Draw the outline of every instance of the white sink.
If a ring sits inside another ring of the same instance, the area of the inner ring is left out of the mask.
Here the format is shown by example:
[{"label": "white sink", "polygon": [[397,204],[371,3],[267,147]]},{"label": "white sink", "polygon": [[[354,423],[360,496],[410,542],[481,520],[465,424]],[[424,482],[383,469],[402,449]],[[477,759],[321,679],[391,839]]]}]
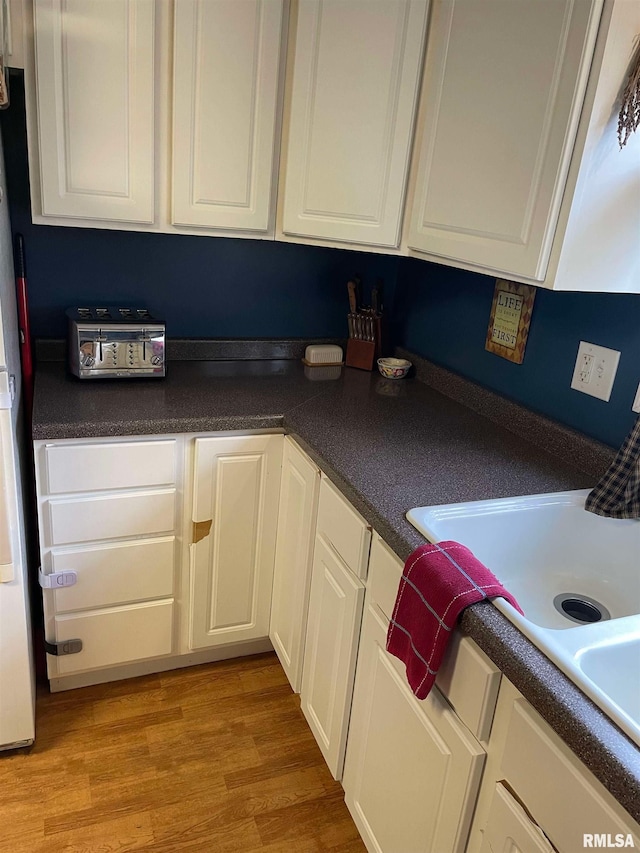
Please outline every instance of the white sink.
[{"label": "white sink", "polygon": [[640,746],[640,520],[605,519],[583,510],[587,490],[542,495],[416,508],[407,513],[408,520],[430,541],[455,540],[465,545],[491,570],[518,601],[524,612],[524,617],[502,598],[494,599],[494,605],[560,667],[597,704]]}]

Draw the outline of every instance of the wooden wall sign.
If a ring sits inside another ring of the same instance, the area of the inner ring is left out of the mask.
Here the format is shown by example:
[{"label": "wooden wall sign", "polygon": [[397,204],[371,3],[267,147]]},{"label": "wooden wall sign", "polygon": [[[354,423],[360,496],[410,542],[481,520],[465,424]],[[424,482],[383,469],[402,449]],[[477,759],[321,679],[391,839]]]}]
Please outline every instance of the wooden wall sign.
[{"label": "wooden wall sign", "polygon": [[519,364],[523,361],[536,291],[535,287],[497,278],[486,339],[485,349],[511,361]]}]

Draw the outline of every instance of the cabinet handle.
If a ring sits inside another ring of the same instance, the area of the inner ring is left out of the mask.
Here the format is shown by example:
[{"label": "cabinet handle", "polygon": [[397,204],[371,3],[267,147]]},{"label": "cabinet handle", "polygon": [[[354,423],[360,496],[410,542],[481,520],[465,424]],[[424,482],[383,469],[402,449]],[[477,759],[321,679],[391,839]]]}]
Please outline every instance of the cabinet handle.
[{"label": "cabinet handle", "polygon": [[199,522],[193,522],[192,538],[193,544],[196,544],[210,534],[212,523],[212,519]]}]

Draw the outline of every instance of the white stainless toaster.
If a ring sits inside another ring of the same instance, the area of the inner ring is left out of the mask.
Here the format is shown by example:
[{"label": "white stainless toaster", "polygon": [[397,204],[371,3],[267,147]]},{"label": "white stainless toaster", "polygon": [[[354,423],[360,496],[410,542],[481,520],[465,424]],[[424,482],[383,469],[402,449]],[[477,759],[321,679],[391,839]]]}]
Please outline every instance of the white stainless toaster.
[{"label": "white stainless toaster", "polygon": [[81,379],[165,377],[165,324],[151,315],[147,308],[107,307],[80,307],[67,309],[69,335],[68,342],[69,367],[72,373]]}]

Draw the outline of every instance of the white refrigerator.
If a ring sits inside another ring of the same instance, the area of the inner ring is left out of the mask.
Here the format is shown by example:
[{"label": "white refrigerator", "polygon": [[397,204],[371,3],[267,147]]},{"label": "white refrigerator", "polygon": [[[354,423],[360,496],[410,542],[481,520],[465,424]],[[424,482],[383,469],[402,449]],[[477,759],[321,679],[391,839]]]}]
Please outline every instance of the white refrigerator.
[{"label": "white refrigerator", "polygon": [[35,730],[35,676],[31,636],[20,447],[18,416],[21,405],[20,355],[12,245],[7,202],[3,152],[0,139],[0,750],[26,746],[33,742]]}]

